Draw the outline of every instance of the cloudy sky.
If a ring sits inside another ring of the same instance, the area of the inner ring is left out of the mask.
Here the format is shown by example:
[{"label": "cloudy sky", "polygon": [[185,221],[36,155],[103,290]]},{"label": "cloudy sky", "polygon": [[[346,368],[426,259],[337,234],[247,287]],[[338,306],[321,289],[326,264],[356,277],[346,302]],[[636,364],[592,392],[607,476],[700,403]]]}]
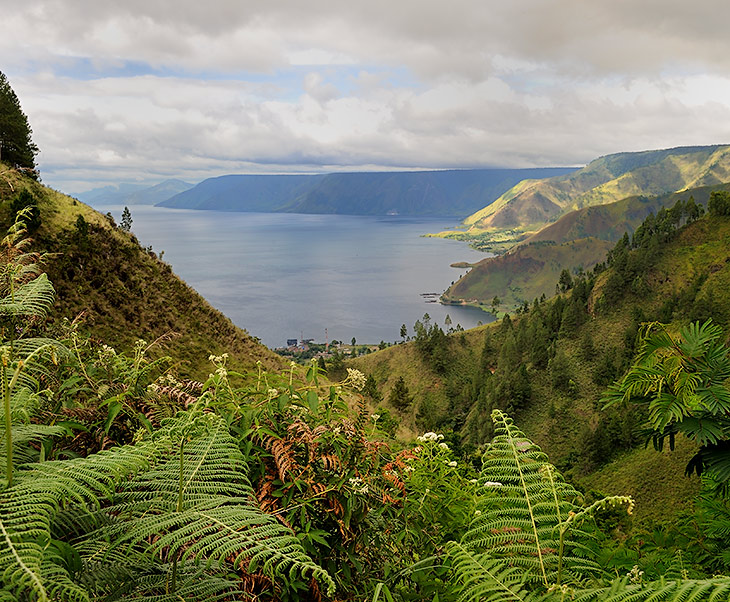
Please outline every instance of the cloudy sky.
[{"label": "cloudy sky", "polygon": [[228,173],[269,173],[465,167],[519,167],[581,165],[600,155],[622,151],[730,142],[730,4],[723,0],[263,0],[0,0],[0,70],[8,76],[32,125],[44,182],[71,193],[110,183],[141,181],[154,183],[173,176],[192,181]]}]

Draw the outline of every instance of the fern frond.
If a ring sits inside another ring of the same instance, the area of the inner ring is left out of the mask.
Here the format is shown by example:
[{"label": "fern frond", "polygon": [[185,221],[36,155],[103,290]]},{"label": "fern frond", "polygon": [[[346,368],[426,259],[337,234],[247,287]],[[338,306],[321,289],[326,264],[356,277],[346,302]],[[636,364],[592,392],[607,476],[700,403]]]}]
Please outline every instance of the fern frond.
[{"label": "fern frond", "polygon": [[606,587],[579,591],[574,594],[574,602],[675,602],[728,602],[730,598],[730,578],[725,577],[703,580],[688,580],[672,581],[662,580],[638,584],[629,583],[626,578],[616,580]]},{"label": "fern frond", "polygon": [[579,493],[569,485],[548,461],[547,456],[514,425],[511,419],[496,409],[492,415],[495,426],[495,437],[485,452],[479,486],[483,492],[491,492],[493,497],[485,497],[483,511],[472,523],[462,540],[464,547],[471,551],[485,551],[493,558],[508,558],[511,564],[525,569],[527,581],[540,581],[546,586],[550,583],[568,581],[575,583],[600,572],[600,567],[593,561],[594,552],[590,546],[591,536],[576,525],[569,524],[569,518],[582,510],[575,502],[580,498]]},{"label": "fern frond", "polygon": [[[130,480],[121,488],[108,512],[119,518],[116,525],[100,530],[99,538],[111,537],[119,545],[137,547],[146,545],[150,554],[162,558],[224,563],[232,562],[234,566],[247,566],[247,572],[253,572],[258,566],[268,575],[293,580],[298,577],[314,576],[331,590],[335,586],[329,574],[310,560],[297,538],[274,517],[260,510],[247,477],[248,469],[236,441],[230,434],[223,420],[207,414],[207,429],[190,441],[185,440],[181,457],[173,457]],[[185,416],[183,414],[163,425],[174,436],[174,432],[183,432]]]},{"label": "fern frond", "polygon": [[45,274],[40,274],[39,276],[23,284],[10,295],[0,299],[0,316],[17,316],[45,318],[55,299],[55,290]]},{"label": "fern frond", "polygon": [[492,558],[487,554],[479,554],[472,552],[456,542],[449,542],[446,549],[459,583],[458,590],[459,595],[458,602],[491,602],[526,601],[532,596],[525,588],[524,572],[520,568],[513,566],[503,560]]},{"label": "fern frond", "polygon": [[98,506],[101,498],[111,493],[115,485],[148,466],[170,446],[169,440],[160,438],[132,446],[127,446],[96,454],[87,458],[62,461],[55,461],[20,466],[12,486],[0,492],[0,577],[11,589],[19,594],[30,592],[39,600],[47,600],[48,596],[42,574],[45,551],[39,542],[50,540],[51,520],[63,505],[77,503],[83,506]]}]

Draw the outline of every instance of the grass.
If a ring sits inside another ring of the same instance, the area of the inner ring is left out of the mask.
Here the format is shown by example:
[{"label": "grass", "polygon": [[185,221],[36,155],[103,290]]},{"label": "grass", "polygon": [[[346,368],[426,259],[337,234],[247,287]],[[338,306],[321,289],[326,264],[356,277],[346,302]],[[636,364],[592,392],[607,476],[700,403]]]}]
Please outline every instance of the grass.
[{"label": "grass", "polygon": [[[58,254],[45,266],[57,293],[57,300],[50,318],[51,326],[60,326],[64,319],[73,320],[80,316],[82,331],[119,349],[128,349],[140,338],[150,342],[162,337],[166,342],[160,351],[177,358],[179,375],[204,380],[213,369],[207,357],[227,352],[230,356],[229,366],[232,370],[255,372],[259,360],[265,370],[277,372],[286,369],[285,361],[234,324],[173,273],[170,266],[140,246],[134,236],[113,227],[106,217],[77,200],[42,185],[4,166],[0,171],[0,220],[8,224],[10,199],[25,187],[36,197],[42,220],[41,227],[34,236],[39,250]],[[81,236],[75,225],[80,214],[89,225],[87,237]]]}]

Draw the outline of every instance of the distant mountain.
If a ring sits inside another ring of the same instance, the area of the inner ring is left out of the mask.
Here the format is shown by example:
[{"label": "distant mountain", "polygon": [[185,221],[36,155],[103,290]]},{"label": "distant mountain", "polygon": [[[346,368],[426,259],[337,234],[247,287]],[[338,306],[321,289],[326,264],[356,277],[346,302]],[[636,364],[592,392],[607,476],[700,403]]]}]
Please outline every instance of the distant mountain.
[{"label": "distant mountain", "polygon": [[537,169],[487,169],[408,172],[344,173],[313,175],[228,175],[206,180],[191,189],[158,204],[164,207],[213,210],[343,214],[355,215],[464,216],[491,202],[523,179],[547,178],[572,173],[576,168],[541,168]]},{"label": "distant mountain", "polygon": [[503,309],[511,310],[526,301],[530,302],[543,294],[550,296],[563,268],[573,272],[579,268],[587,270],[605,259],[607,253],[626,231],[631,235],[648,215],[673,206],[679,200],[686,201],[692,196],[697,204],[706,205],[711,192],[715,190],[730,190],[730,183],[652,197],[635,196],[605,205],[588,207],[568,213],[512,248],[505,254],[481,260],[444,293],[442,301],[455,304],[467,303],[488,308],[495,295],[499,298]]},{"label": "distant mountain", "polygon": [[110,185],[79,193],[72,193],[72,196],[90,205],[102,205],[121,204],[129,195],[147,188],[147,185],[123,183],[118,185]]},{"label": "distant mountain", "polygon": [[730,180],[730,145],[715,145],[696,147],[682,147],[660,150],[614,154],[594,160],[584,168],[570,174],[533,182],[522,182],[503,194],[499,199],[464,220],[471,232],[508,228],[535,231],[570,211],[589,206],[601,205],[634,195],[660,195],[692,188],[716,185]]},{"label": "distant mountain", "polygon": [[153,186],[123,183],[117,186],[107,186],[75,195],[79,199],[91,205],[154,205],[191,188],[194,185],[178,179],[169,179]]}]

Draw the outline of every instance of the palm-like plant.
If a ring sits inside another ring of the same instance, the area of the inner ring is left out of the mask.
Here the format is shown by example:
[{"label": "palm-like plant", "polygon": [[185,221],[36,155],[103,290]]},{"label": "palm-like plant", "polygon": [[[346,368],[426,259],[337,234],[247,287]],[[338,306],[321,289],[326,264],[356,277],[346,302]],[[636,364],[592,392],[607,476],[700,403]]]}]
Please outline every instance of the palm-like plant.
[{"label": "palm-like plant", "polygon": [[645,406],[648,414],[648,434],[660,450],[666,438],[673,450],[675,436],[680,433],[699,444],[699,450],[687,466],[687,473],[707,471],[722,484],[730,482],[730,389],[727,382],[730,377],[730,356],[724,343],[722,329],[710,320],[703,324],[693,323],[683,328],[677,333],[670,331],[667,326],[656,323],[646,324],[641,335],[641,342],[635,364],[621,381],[609,388],[603,399],[606,405],[631,402]]}]

